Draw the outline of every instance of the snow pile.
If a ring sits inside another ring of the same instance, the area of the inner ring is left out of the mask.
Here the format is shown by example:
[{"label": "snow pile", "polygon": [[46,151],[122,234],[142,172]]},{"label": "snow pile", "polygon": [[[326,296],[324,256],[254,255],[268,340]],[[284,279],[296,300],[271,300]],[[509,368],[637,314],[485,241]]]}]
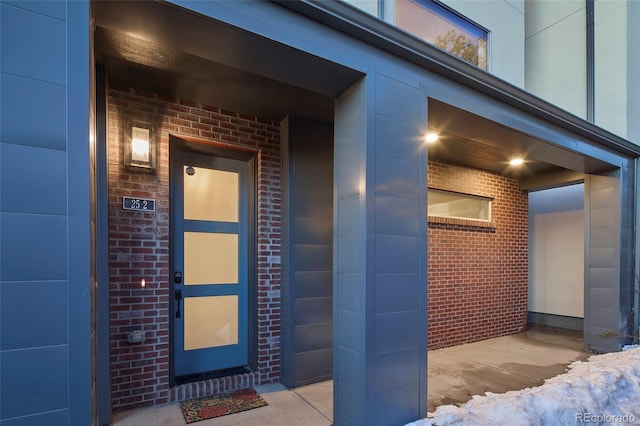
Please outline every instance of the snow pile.
[{"label": "snow pile", "polygon": [[586,362],[578,361],[571,364],[567,373],[546,380],[544,384],[538,387],[498,394],[487,392],[485,396],[473,396],[472,400],[459,407],[451,405],[440,406],[425,419],[412,423],[406,426],[447,425],[542,425],[547,426],[581,424],[640,424],[640,349],[635,348],[622,352],[591,356]]}]

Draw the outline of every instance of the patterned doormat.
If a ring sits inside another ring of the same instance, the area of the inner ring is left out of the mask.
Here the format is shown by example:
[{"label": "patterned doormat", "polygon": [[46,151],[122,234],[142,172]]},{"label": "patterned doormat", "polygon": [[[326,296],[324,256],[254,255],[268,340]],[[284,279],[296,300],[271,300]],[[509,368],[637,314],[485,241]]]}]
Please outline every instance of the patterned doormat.
[{"label": "patterned doormat", "polygon": [[181,401],[180,405],[187,424],[195,422],[253,409],[268,405],[264,399],[256,393],[254,389],[250,388],[219,394],[204,398]]}]

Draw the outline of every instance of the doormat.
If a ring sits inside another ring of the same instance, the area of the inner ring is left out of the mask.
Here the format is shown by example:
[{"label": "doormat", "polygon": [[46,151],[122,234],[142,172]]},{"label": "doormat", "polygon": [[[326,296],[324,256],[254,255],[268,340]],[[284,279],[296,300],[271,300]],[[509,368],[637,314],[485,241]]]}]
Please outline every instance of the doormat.
[{"label": "doormat", "polygon": [[181,401],[180,405],[187,424],[193,423],[199,421],[258,408],[268,405],[266,401],[251,388],[249,388],[196,399]]}]

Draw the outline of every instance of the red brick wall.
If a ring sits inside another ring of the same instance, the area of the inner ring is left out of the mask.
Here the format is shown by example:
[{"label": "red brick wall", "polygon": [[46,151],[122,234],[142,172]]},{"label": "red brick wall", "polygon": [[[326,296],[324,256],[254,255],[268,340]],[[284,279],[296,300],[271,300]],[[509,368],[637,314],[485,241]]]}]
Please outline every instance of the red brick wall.
[{"label": "red brick wall", "polygon": [[[163,403],[172,400],[197,397],[275,380],[279,377],[280,351],[280,273],[281,161],[279,123],[216,108],[129,89],[111,89],[108,94],[109,207],[110,315],[112,403],[115,410],[137,406]],[[170,388],[169,381],[169,274],[169,134],[225,144],[229,146],[250,148],[258,151],[258,281],[257,285],[258,321],[258,371],[253,373]],[[128,171],[123,164],[123,142],[125,121],[140,125],[149,124],[155,125],[158,142],[157,169],[155,175]],[[122,196],[153,198],[157,200],[156,213],[131,212],[122,209]],[[143,326],[146,332],[145,344],[127,343],[127,333]],[[141,278],[146,278],[146,288],[139,287]]]},{"label": "red brick wall", "polygon": [[528,264],[528,195],[518,189],[518,181],[488,172],[430,161],[428,173],[428,187],[433,188],[489,197],[493,198],[491,210],[491,224],[460,220],[439,220],[430,218],[428,232],[428,348],[435,349],[519,332],[525,330],[527,319]]}]

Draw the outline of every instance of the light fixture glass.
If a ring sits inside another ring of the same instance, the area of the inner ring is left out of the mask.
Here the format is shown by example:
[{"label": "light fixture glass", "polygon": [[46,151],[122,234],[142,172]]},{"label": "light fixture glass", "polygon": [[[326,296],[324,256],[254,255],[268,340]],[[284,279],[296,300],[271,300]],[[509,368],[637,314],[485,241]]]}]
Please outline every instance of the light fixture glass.
[{"label": "light fixture glass", "polygon": [[521,158],[515,158],[511,160],[510,161],[510,165],[513,166],[519,166],[523,164],[524,162],[525,161]]},{"label": "light fixture glass", "polygon": [[150,144],[149,129],[147,129],[136,127],[132,127],[132,150],[131,157],[132,161],[146,163],[150,163]]},{"label": "light fixture glass", "polygon": [[439,136],[437,133],[433,132],[428,132],[425,137],[426,142],[428,143],[432,143],[436,142],[439,138]]},{"label": "light fixture glass", "polygon": [[125,164],[129,169],[147,172],[154,172],[156,163],[156,151],[154,133],[151,127],[134,126],[127,124],[125,131],[126,138],[125,141]]}]

